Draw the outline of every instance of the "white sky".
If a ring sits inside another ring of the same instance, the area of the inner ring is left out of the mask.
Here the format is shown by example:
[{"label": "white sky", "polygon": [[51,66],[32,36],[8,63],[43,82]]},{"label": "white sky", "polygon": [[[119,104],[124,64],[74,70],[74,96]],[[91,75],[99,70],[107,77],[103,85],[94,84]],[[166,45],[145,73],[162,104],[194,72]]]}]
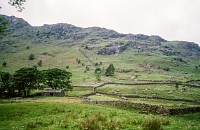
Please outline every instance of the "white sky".
[{"label": "white sky", "polygon": [[76,26],[83,27],[88,27],[97,26],[115,30],[121,33],[143,34],[150,35],[158,35],[162,37],[167,40],[184,40],[194,42],[200,44],[200,0],[28,0],[24,5],[25,9],[22,13],[17,12],[15,8],[7,4],[8,0],[0,0],[0,6],[2,6],[2,9],[0,9],[0,14],[11,15],[25,19],[29,23],[34,26],[40,26],[44,24],[67,23],[72,24]]}]

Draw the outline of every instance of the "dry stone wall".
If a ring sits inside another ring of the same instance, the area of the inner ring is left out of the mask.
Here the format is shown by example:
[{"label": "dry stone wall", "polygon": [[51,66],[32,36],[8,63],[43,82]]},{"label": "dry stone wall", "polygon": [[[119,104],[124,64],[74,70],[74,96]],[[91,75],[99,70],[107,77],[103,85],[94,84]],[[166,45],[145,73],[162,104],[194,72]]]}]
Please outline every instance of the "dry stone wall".
[{"label": "dry stone wall", "polygon": [[111,105],[123,107],[128,108],[134,108],[138,109],[142,111],[152,112],[165,115],[173,115],[182,114],[193,113],[200,112],[200,107],[195,107],[179,108],[167,108],[160,106],[156,105],[152,105],[143,103],[136,103],[125,101],[102,101],[88,100],[88,99],[83,101],[87,102],[85,103],[98,104]]}]

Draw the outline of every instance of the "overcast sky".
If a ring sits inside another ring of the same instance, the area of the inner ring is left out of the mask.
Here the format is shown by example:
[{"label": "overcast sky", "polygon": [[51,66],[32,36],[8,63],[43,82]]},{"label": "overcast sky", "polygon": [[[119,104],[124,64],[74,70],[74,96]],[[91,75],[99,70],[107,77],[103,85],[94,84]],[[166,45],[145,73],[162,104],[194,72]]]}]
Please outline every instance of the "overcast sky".
[{"label": "overcast sky", "polygon": [[200,0],[28,0],[24,5],[25,9],[22,13],[17,12],[15,8],[7,4],[8,0],[0,0],[0,4],[2,8],[0,11],[1,14],[12,15],[23,18],[33,26],[40,26],[44,24],[67,23],[72,24],[76,26],[82,27],[86,27],[97,26],[115,30],[121,33],[143,34],[150,35],[158,35],[162,37],[167,40],[184,40],[194,42],[200,44]]}]

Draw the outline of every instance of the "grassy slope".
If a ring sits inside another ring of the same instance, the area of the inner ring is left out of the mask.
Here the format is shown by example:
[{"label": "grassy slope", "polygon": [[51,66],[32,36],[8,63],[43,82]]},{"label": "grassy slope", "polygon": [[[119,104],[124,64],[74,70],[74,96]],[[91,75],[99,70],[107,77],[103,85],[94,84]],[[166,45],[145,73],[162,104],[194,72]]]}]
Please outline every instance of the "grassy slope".
[{"label": "grassy slope", "polygon": [[[121,109],[114,107],[100,106],[96,106],[84,104],[77,103],[73,104],[67,103],[53,103],[51,99],[47,100],[48,102],[38,103],[40,102],[29,102],[9,103],[1,102],[0,107],[0,129],[74,129],[82,129],[86,127],[85,123],[93,123],[90,122],[93,118],[98,117],[100,121],[102,129],[105,129],[112,126],[115,128],[124,129],[135,129],[139,130],[142,129],[142,125],[145,120],[152,115],[140,114],[134,110],[127,110]],[[173,130],[171,129],[181,130],[185,129],[192,130],[196,130],[200,129],[199,120],[200,114],[191,114],[172,116],[165,116],[153,115],[158,119],[164,123],[162,124],[168,124],[161,126],[166,130]]]},{"label": "grassy slope", "polygon": [[[127,80],[133,78],[137,75],[138,79],[159,80],[177,80],[184,81],[192,79],[200,79],[199,70],[194,67],[198,65],[198,61],[192,60],[188,61],[188,63],[176,63],[180,66],[176,67],[174,65],[175,61],[174,61],[173,57],[160,55],[156,54],[153,54],[149,56],[144,53],[139,53],[132,49],[127,49],[129,50],[117,56],[115,55],[104,56],[96,55],[96,49],[89,51],[82,48],[78,45],[74,45],[70,47],[66,44],[53,43],[49,44],[48,43],[44,44],[32,44],[28,42],[21,42],[21,45],[17,45],[20,47],[13,47],[12,51],[6,53],[1,51],[0,59],[0,63],[3,63],[4,60],[8,63],[8,67],[1,67],[2,71],[8,71],[13,72],[22,67],[30,67],[37,64],[38,61],[41,60],[43,61],[43,66],[38,69],[46,69],[56,67],[66,69],[65,67],[69,65],[69,69],[73,74],[72,81],[76,84],[80,83],[84,85],[89,85],[97,83],[94,75],[94,71],[95,67],[83,55],[79,50],[80,48],[89,58],[94,63],[99,62],[103,62],[102,66],[99,66],[105,70],[110,63],[113,63],[117,71],[124,69],[132,69],[132,72],[124,73],[116,72],[115,77],[109,78],[103,76],[102,79],[104,81],[119,81],[123,79]],[[35,60],[28,60],[29,53],[33,53],[37,56]],[[76,58],[79,58],[84,65],[78,64],[77,65]],[[86,66],[89,66],[90,70],[85,74],[84,71]],[[161,69],[166,67],[170,67],[170,71],[165,71]],[[45,52],[47,52],[51,55],[40,55]],[[30,49],[26,49],[27,46],[30,46]]]}]

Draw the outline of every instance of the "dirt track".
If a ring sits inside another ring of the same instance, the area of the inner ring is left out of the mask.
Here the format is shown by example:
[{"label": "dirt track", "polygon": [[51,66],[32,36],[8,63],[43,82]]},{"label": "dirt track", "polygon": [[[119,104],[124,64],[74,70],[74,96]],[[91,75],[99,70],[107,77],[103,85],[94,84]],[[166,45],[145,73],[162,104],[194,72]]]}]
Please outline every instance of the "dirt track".
[{"label": "dirt track", "polygon": [[54,102],[69,103],[82,103],[83,101],[79,98],[65,97],[55,97],[53,98],[45,97],[43,98],[35,98],[37,99],[31,98],[24,98],[16,99],[12,99],[9,101],[24,102]]}]

